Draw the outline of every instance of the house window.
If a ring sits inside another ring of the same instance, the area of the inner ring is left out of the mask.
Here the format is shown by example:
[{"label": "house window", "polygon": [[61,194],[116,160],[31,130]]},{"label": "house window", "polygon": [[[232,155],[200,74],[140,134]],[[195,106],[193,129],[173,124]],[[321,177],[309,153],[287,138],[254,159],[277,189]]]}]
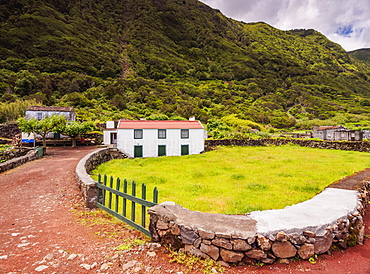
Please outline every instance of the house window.
[{"label": "house window", "polygon": [[159,145],[158,148],[158,156],[166,156],[166,146],[164,145]]},{"label": "house window", "polygon": [[181,145],[181,155],[189,155],[189,145]]},{"label": "house window", "polygon": [[189,129],[181,129],[181,139],[188,139],[189,137]]},{"label": "house window", "polygon": [[42,120],[43,118],[43,114],[44,113],[40,112],[38,113],[37,114],[37,120]]},{"label": "house window", "polygon": [[158,139],[166,139],[166,129],[158,129]]},{"label": "house window", "polygon": [[134,139],[142,139],[143,137],[143,130],[141,129],[134,129]]}]

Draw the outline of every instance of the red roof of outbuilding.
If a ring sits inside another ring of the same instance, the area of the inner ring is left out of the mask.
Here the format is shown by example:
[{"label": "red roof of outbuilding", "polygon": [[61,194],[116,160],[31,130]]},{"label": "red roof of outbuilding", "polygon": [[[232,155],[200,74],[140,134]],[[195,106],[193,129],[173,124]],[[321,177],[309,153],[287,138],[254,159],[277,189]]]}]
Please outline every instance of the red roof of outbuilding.
[{"label": "red roof of outbuilding", "polygon": [[200,121],[173,121],[163,120],[164,121],[144,120],[133,121],[125,120],[120,120],[117,128],[120,129],[202,129],[204,128]]}]

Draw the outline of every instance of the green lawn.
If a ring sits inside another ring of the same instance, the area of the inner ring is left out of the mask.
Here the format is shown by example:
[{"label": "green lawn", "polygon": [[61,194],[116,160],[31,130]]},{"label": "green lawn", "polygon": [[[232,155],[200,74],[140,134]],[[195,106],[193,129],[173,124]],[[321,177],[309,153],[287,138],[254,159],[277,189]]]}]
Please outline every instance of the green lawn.
[{"label": "green lawn", "polygon": [[220,147],[216,150],[204,154],[176,157],[163,157],[155,158],[114,160],[101,165],[93,172],[135,181],[139,184],[145,183],[150,191],[157,185],[159,192],[159,202],[172,201],[188,209],[211,213],[240,214],[256,210],[278,209],[310,199],[331,183],[346,176],[370,166],[370,159],[368,153],[307,148],[291,145],[285,146],[255,147]]}]

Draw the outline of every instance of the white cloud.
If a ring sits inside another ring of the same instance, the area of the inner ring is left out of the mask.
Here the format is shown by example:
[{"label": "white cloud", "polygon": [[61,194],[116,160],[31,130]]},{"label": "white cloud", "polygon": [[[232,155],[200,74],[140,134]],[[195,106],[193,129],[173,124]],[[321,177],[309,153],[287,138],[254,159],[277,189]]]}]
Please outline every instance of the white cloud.
[{"label": "white cloud", "polygon": [[348,51],[361,48],[370,48],[370,0],[256,0],[200,0],[214,8],[220,9],[222,13],[229,17],[246,22],[252,22],[263,21],[279,29],[285,30],[302,28],[309,29],[314,29],[324,34],[331,40],[340,44],[344,49]]}]

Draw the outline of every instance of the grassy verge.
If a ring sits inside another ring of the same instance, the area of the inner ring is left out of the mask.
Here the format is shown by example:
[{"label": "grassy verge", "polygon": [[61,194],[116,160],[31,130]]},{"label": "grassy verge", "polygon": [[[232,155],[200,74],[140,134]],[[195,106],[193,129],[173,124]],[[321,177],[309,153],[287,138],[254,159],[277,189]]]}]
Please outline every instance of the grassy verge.
[{"label": "grassy verge", "polygon": [[331,183],[362,169],[369,167],[369,153],[305,148],[292,145],[285,146],[257,147],[221,147],[216,150],[204,154],[176,157],[166,157],[139,159],[128,159],[111,161],[99,166],[94,172],[135,181],[139,183],[146,183],[149,190],[157,186],[159,190],[159,202],[168,201],[173,201],[189,209],[205,212],[231,214],[240,214],[256,210],[278,209],[310,199]]}]

